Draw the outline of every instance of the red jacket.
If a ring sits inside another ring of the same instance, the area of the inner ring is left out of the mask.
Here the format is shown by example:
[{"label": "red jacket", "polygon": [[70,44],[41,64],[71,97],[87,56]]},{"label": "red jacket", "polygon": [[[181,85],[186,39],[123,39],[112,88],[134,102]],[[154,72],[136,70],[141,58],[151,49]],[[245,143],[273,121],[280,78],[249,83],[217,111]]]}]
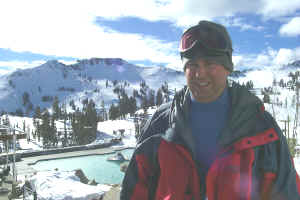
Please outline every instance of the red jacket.
[{"label": "red jacket", "polygon": [[201,172],[201,163],[195,159],[195,143],[186,122],[189,103],[188,89],[183,90],[176,95],[172,104],[164,105],[159,109],[147,123],[127,170],[122,185],[121,200],[202,200],[206,197],[210,200],[267,200],[271,199],[285,200],[300,199],[300,180],[293,165],[293,161],[289,152],[285,137],[269,113],[263,110],[262,103],[253,95],[235,83],[229,90],[232,101],[232,109],[228,124],[221,134],[218,143],[222,149],[213,163],[208,172],[205,183],[198,177]]}]

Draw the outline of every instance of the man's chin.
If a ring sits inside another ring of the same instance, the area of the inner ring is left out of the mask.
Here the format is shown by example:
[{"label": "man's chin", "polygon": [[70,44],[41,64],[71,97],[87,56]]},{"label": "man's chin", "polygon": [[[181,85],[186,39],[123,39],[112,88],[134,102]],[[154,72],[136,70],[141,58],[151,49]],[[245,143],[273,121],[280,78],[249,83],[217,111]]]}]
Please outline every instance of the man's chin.
[{"label": "man's chin", "polygon": [[199,102],[207,103],[211,101],[212,101],[212,99],[211,95],[203,95],[203,92],[202,95],[193,95],[194,99]]}]

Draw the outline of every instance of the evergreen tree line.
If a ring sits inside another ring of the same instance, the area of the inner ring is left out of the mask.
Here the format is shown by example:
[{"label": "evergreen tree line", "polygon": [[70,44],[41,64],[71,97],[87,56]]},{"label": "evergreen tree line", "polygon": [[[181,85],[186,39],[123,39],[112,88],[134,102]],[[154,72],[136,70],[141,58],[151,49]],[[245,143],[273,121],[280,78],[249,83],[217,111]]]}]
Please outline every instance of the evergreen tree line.
[{"label": "evergreen tree line", "polygon": [[[285,88],[289,90],[296,91],[296,88],[299,87],[299,82],[300,72],[298,71],[294,72],[290,72],[288,75],[288,80],[280,79],[278,82],[275,77],[273,80],[272,85],[273,86],[266,87],[261,89],[261,93],[263,96],[263,103],[282,105],[280,106],[285,105],[285,107],[287,107],[287,103],[286,102],[284,103],[279,101],[279,98],[276,98],[274,102],[271,102],[270,94],[271,95],[280,95],[276,89],[274,89],[278,86],[281,88]],[[294,98],[293,101],[295,101]],[[294,102],[293,104],[295,104]]]},{"label": "evergreen tree line", "polygon": [[275,78],[273,81],[272,85],[274,86],[278,86],[282,88],[287,88],[287,89],[295,91],[297,84],[299,84],[300,71],[295,71],[297,72],[290,72],[288,75],[288,80],[280,79],[278,82]]},{"label": "evergreen tree line", "polygon": [[165,102],[170,101],[170,97],[171,93],[168,86],[166,81],[156,92],[147,85],[145,81],[140,82],[140,89],[138,90],[134,89],[132,96],[128,96],[126,92],[126,84],[119,84],[114,82],[114,87],[113,91],[118,97],[118,103],[112,103],[109,109],[109,119],[114,120],[119,118],[124,119],[127,114],[133,115],[138,109],[143,109],[145,113],[148,108],[154,106],[158,106]]},{"label": "evergreen tree line", "polygon": [[[66,112],[66,104],[59,105],[59,101],[57,97],[55,97],[52,107],[52,114],[49,113],[48,109],[41,110],[39,106],[36,107],[35,112],[33,118],[33,122],[36,129],[34,133],[33,132],[33,137],[38,139],[39,142],[43,137],[43,145],[45,148],[50,147],[56,147],[61,140],[63,146],[76,145],[82,145],[87,144],[95,140],[96,136],[97,128],[97,124],[100,118],[97,113],[93,100],[85,99],[82,102],[82,109],[77,107],[74,112],[70,113]],[[58,119],[65,124],[63,130],[57,130],[57,127],[55,123]],[[68,130],[66,125],[68,122],[71,123],[72,130]]]},{"label": "evergreen tree line", "polygon": [[[30,100],[30,95],[25,91],[22,97],[23,106],[28,107],[26,114],[32,110],[33,110],[33,122],[36,130],[32,132],[33,137],[40,141],[42,138],[44,148],[56,147],[60,141],[63,146],[88,144],[96,139],[97,123],[109,119],[124,119],[127,114],[133,115],[138,109],[142,108],[146,111],[148,107],[161,105],[164,102],[170,101],[171,92],[166,81],[156,92],[147,85],[145,81],[141,82],[139,90],[134,90],[131,96],[127,94],[126,89],[129,85],[127,82],[113,81],[113,92],[118,96],[118,102],[110,105],[108,112],[106,111],[104,101],[101,102],[101,107],[97,112],[94,100],[84,99],[81,103],[83,105],[77,108],[73,100],[69,102],[69,106],[72,108],[73,112],[67,113],[66,106],[64,103],[60,103],[57,96],[53,97],[52,109],[51,114],[47,108],[40,109],[40,106],[34,107]],[[63,130],[57,130],[56,121],[59,120],[65,124]],[[15,113],[9,113],[21,116],[25,116],[21,108]],[[69,131],[65,123],[70,123],[72,128]],[[106,87],[110,87],[108,83]]]},{"label": "evergreen tree line", "polygon": [[[300,83],[299,84],[300,71],[290,72],[286,80],[282,79],[278,81],[274,77],[272,84],[272,86],[263,88],[261,89],[261,93],[263,96],[263,102],[271,105],[271,113],[274,118],[285,123],[284,127],[283,132],[287,140],[290,151],[293,157],[296,152],[295,148],[297,144],[297,140],[296,139],[298,134],[297,129],[299,123],[298,110],[299,103],[297,103],[297,94],[299,89]],[[287,109],[291,107],[295,108],[295,112],[294,117],[288,114],[286,119],[277,119],[276,115],[278,111],[277,112],[276,108],[283,108]],[[294,92],[294,95],[288,95],[285,99],[279,98],[281,94],[279,88],[283,88]]]},{"label": "evergreen tree line", "polygon": [[[170,97],[171,93],[168,86],[168,82],[164,82],[162,86],[155,92],[155,90],[149,88],[145,81],[140,82],[140,90],[133,89],[133,93],[132,97],[127,94],[125,89],[130,85],[127,81],[121,81],[115,80],[111,82],[112,86],[108,80],[106,82],[106,87],[114,87],[113,91],[118,97],[118,102],[111,105],[111,114],[113,120],[119,117],[123,118],[125,114],[135,112],[139,108],[145,109],[149,107],[157,105],[158,106],[165,102],[170,101]],[[22,95],[22,99],[21,100],[23,108],[19,108],[14,112],[9,112],[9,114],[18,116],[22,117],[25,116],[32,116],[37,108],[35,107],[31,101],[29,93],[25,91]],[[57,97],[49,96],[46,95],[42,97],[42,101],[47,102],[53,102],[57,101]],[[73,99],[70,103],[70,105],[75,112],[76,108]],[[1,114],[6,114],[7,112],[2,111]],[[99,89],[94,90],[100,91]]]}]

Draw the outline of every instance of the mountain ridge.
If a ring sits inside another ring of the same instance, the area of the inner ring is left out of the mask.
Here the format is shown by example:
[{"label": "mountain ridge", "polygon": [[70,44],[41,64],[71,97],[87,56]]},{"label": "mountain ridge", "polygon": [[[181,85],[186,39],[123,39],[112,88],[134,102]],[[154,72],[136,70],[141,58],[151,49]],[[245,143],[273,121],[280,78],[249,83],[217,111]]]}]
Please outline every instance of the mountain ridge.
[{"label": "mountain ridge", "polygon": [[[41,65],[33,68],[16,70],[13,73],[0,76],[0,111],[9,112],[14,112],[18,109],[25,113],[37,106],[41,108],[51,108],[54,97],[57,96],[60,102],[67,105],[73,100],[76,106],[80,107],[82,100],[87,98],[92,99],[96,104],[99,108],[103,100],[107,108],[112,102],[118,102],[118,96],[113,92],[115,81],[126,83],[128,84],[125,89],[129,96],[133,95],[133,90],[140,90],[140,82],[146,82],[150,89],[158,90],[166,81],[170,89],[175,90],[181,89],[185,84],[184,72],[174,70],[170,68],[156,66],[150,67],[143,67],[132,64],[121,58],[92,58],[79,60],[75,63],[71,64],[65,64],[55,60],[50,60]],[[246,81],[248,75],[265,69],[249,69],[247,70],[235,71],[231,74],[231,78]],[[294,71],[298,69],[300,65],[300,60],[296,60],[280,68],[281,71]],[[24,105],[24,93],[28,93],[29,99],[31,104]],[[270,70],[269,66],[265,70]]]},{"label": "mountain ridge", "polygon": [[[14,112],[18,109],[25,111],[27,108],[23,101],[24,93],[28,93],[29,99],[33,107],[39,106],[42,108],[50,108],[52,104],[51,99],[57,96],[61,102],[68,104],[72,100],[79,104],[85,98],[93,99],[98,105],[103,100],[107,106],[117,100],[117,95],[113,93],[113,81],[126,82],[130,85],[126,89],[130,96],[134,89],[139,89],[139,84],[144,81],[153,89],[157,90],[166,81],[171,85],[175,85],[175,87],[182,87],[184,84],[184,77],[183,72],[176,71],[172,69],[160,67],[141,67],[130,63],[120,58],[92,58],[90,59],[77,60],[76,63],[67,65],[56,60],[50,60],[41,65],[33,68],[17,70],[10,74],[4,75],[0,77],[0,111],[9,112]],[[42,101],[46,99],[50,101]],[[107,82],[110,85],[107,87]]]}]

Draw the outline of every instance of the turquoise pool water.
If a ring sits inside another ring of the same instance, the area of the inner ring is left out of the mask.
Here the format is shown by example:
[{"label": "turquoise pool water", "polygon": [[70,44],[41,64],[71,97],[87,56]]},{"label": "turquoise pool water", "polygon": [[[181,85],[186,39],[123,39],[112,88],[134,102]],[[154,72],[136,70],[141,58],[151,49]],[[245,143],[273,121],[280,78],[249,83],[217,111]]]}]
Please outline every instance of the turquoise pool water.
[{"label": "turquoise pool water", "polygon": [[[52,170],[56,168],[60,170],[69,170],[82,169],[85,174],[89,180],[95,179],[99,183],[113,184],[117,184],[121,183],[124,175],[124,173],[120,171],[120,164],[112,161],[107,161],[107,158],[115,154],[111,154],[99,155],[94,155],[75,157],[70,158],[56,159],[44,161],[40,161],[31,166],[37,170]],[[127,149],[121,151],[126,157],[131,158],[133,153],[133,149]]]}]

